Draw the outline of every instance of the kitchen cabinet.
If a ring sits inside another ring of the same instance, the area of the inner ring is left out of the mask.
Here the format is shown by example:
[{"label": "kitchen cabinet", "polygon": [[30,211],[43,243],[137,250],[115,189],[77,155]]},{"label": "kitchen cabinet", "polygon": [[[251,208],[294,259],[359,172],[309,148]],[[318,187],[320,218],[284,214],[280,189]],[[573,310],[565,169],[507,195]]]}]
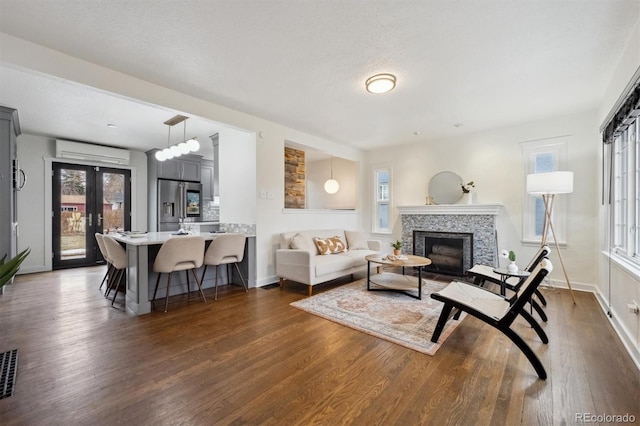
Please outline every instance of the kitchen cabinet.
[{"label": "kitchen cabinet", "polygon": [[202,198],[203,202],[212,201],[214,200],[214,162],[210,160],[202,160],[201,164],[201,168]]},{"label": "kitchen cabinet", "polygon": [[186,155],[176,158],[157,163],[157,177],[166,179],[175,180],[199,182],[201,181],[201,157],[193,155]]},{"label": "kitchen cabinet", "polygon": [[0,201],[0,246],[0,258],[6,254],[8,259],[14,257],[17,253],[17,238],[18,234],[17,211],[17,192],[25,180],[19,168],[17,158],[17,137],[21,132],[18,117],[18,110],[0,105]]}]

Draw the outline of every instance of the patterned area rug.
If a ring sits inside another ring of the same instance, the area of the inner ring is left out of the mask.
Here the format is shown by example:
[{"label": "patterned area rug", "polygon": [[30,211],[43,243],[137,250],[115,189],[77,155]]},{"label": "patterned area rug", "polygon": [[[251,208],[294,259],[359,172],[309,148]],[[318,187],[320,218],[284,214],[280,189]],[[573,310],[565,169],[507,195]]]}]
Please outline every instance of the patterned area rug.
[{"label": "patterned area rug", "polygon": [[459,321],[449,320],[437,343],[431,343],[431,338],[442,308],[442,303],[431,298],[429,294],[440,290],[448,284],[423,279],[422,301],[397,292],[370,292],[366,290],[366,280],[360,280],[290,304],[294,307],[357,330],[432,356],[465,316],[464,312]]}]

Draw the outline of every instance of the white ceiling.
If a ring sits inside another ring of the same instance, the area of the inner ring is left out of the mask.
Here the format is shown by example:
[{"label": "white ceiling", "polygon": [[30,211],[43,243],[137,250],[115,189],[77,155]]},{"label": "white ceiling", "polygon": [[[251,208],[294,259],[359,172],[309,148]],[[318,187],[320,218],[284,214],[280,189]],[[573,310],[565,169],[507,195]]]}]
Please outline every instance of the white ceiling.
[{"label": "white ceiling", "polygon": [[[640,15],[640,0],[415,0],[411,1],[351,0],[181,0],[0,0],[0,31],[166,87],[345,144],[367,149],[385,145],[425,141],[587,110],[597,107]],[[0,104],[19,108],[23,131],[145,150],[166,144],[167,128],[161,123],[177,113],[21,70],[1,64]],[[389,94],[374,95],[364,91],[364,79],[381,71],[397,75],[397,88]],[[204,139],[221,128],[219,124],[193,117],[187,123],[187,131]],[[105,128],[110,121],[119,125],[116,130]]]}]

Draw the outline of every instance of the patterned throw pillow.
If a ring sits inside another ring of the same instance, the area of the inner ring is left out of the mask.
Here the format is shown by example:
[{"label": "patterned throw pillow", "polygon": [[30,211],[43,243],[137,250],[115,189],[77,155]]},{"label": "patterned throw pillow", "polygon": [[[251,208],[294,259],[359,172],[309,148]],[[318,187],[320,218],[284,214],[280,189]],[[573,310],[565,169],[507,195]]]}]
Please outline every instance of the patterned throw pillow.
[{"label": "patterned throw pillow", "polygon": [[346,245],[339,236],[333,236],[335,237],[323,238],[314,237],[313,240],[318,250],[321,255],[334,254],[348,251],[347,250]]}]

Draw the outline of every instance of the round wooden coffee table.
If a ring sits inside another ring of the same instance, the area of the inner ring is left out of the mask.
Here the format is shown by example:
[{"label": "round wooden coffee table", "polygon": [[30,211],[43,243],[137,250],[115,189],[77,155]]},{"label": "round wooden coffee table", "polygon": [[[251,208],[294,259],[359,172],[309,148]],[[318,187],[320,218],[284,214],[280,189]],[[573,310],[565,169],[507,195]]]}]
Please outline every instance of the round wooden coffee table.
[{"label": "round wooden coffee table", "polygon": [[[423,282],[421,275],[422,267],[432,264],[430,258],[412,255],[406,255],[399,259],[389,258],[388,255],[379,254],[365,256],[368,263],[367,272],[367,291],[397,291],[402,292],[414,298],[421,299]],[[402,268],[402,274],[393,273],[387,272],[376,274],[372,277],[370,270],[371,262],[382,265],[394,266]],[[405,274],[405,267],[417,267],[418,271],[418,278]],[[417,288],[418,292],[417,296],[409,291],[415,290]],[[377,287],[370,287],[372,283]]]}]

